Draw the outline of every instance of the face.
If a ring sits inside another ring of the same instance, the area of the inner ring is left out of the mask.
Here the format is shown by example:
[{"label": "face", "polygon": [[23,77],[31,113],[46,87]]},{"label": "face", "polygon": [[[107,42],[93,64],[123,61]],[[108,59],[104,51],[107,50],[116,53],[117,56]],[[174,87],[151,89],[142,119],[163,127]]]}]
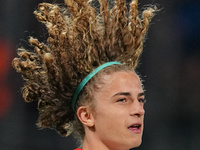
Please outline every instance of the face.
[{"label": "face", "polygon": [[133,72],[127,72],[115,72],[110,75],[106,75],[102,78],[105,80],[105,84],[103,84],[102,88],[97,91],[94,95],[95,106],[94,121],[95,134],[98,139],[110,149],[118,150],[127,150],[134,147],[138,147],[141,143],[142,138],[144,113],[145,113],[143,106],[144,104],[144,92],[142,88],[140,80],[137,75]]}]

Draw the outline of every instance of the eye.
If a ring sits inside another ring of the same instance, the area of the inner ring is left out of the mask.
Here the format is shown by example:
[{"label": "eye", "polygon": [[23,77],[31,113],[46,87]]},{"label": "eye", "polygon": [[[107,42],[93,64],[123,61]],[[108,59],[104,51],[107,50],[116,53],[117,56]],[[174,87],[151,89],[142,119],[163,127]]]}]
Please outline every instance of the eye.
[{"label": "eye", "polygon": [[139,99],[137,100],[141,103],[146,103],[146,99]]},{"label": "eye", "polygon": [[124,98],[120,98],[122,99],[117,100],[117,102],[124,102],[128,101]]}]

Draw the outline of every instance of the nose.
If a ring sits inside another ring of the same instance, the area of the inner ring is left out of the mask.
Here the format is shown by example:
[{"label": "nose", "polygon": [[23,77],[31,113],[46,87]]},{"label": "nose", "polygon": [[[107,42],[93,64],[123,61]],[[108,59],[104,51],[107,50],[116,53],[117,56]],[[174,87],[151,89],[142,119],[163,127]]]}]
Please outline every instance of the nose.
[{"label": "nose", "polygon": [[133,106],[131,108],[131,114],[129,115],[134,116],[140,117],[143,116],[145,114],[144,105],[144,104],[137,101],[132,104]]}]

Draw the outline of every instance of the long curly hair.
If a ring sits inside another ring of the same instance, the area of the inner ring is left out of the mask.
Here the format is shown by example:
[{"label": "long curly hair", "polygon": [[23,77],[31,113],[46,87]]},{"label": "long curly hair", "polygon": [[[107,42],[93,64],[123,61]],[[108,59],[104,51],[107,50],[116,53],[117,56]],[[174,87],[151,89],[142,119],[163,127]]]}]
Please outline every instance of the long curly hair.
[{"label": "long curly hair", "polygon": [[[38,119],[38,126],[42,128],[51,128],[57,130],[57,132],[64,136],[68,136],[72,132],[77,130],[81,137],[85,136],[83,130],[79,122],[79,127],[77,124],[77,118],[71,106],[73,96],[76,89],[82,80],[92,71],[97,67],[106,62],[113,61],[119,61],[130,68],[134,69],[137,65],[139,57],[143,49],[143,45],[150,21],[154,15],[156,8],[155,6],[148,7],[139,14],[138,11],[138,4],[137,0],[131,0],[129,11],[127,11],[125,0],[116,0],[111,8],[106,0],[99,0],[100,8],[98,12],[92,4],[92,0],[65,0],[66,7],[61,7],[55,4],[43,3],[39,4],[37,9],[34,13],[39,21],[46,25],[49,36],[45,42],[39,42],[36,38],[30,37],[29,42],[34,48],[34,52],[20,47],[17,52],[19,57],[13,59],[12,65],[22,76],[26,83],[22,89],[23,99],[28,102],[38,101],[39,118]],[[88,95],[86,88],[79,97],[82,95]]]}]

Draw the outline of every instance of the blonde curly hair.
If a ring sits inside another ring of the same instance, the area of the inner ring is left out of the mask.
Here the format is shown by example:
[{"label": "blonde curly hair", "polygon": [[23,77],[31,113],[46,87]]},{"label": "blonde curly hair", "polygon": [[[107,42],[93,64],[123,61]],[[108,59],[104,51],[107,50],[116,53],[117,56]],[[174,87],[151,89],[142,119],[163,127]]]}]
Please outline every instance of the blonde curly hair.
[{"label": "blonde curly hair", "polygon": [[[34,48],[34,52],[21,48],[18,49],[18,53],[19,57],[13,59],[12,65],[22,76],[26,83],[22,89],[23,97],[25,101],[29,102],[34,101],[38,101],[39,118],[38,119],[38,126],[42,128],[51,128],[57,130],[57,132],[64,136],[68,136],[71,132],[78,133],[77,137],[84,138],[84,130],[81,124],[78,120],[71,106],[73,96],[76,89],[82,80],[92,71],[99,66],[110,61],[119,61],[125,65],[114,65],[107,68],[113,71],[134,69],[137,65],[139,57],[143,49],[143,45],[150,21],[154,15],[156,8],[155,6],[147,7],[142,13],[140,18],[138,11],[138,4],[137,0],[133,0],[130,4],[129,13],[127,10],[125,0],[116,0],[112,8],[109,8],[107,0],[99,0],[100,6],[100,13],[92,5],[92,0],[65,0],[66,7],[61,7],[55,4],[43,3],[39,4],[38,8],[34,13],[39,21],[46,25],[49,35],[45,43],[39,42],[36,38],[30,37],[29,42]],[[80,105],[86,98],[89,102],[92,96],[89,92],[91,87],[87,85],[80,94],[79,98],[80,100],[77,105]],[[90,84],[98,78],[98,76],[90,81]]]}]

